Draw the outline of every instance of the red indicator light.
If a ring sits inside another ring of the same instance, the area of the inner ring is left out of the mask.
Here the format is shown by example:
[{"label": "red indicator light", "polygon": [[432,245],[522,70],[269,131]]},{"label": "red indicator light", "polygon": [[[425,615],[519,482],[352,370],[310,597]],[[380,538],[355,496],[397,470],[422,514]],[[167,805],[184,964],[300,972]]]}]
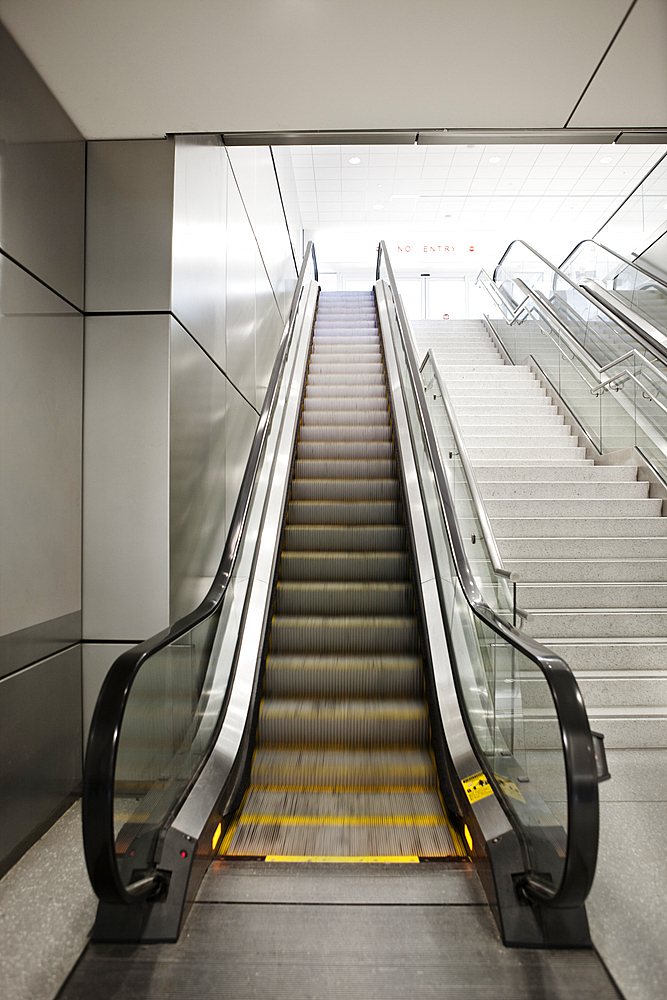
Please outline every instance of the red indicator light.
[{"label": "red indicator light", "polygon": [[132,849],[129,853],[131,857],[134,856],[135,851],[133,850]]},{"label": "red indicator light", "polygon": [[187,856],[187,851],[183,850],[179,853],[182,858],[186,858]]}]

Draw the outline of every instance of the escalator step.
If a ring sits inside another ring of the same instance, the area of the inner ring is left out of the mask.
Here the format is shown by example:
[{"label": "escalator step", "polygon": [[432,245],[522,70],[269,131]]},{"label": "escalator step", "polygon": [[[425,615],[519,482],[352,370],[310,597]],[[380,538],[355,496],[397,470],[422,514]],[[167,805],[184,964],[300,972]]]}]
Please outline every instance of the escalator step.
[{"label": "escalator step", "polygon": [[325,442],[331,445],[347,442],[392,442],[392,431],[388,422],[374,422],[366,425],[356,422],[351,423],[328,425],[310,422],[300,428],[300,443],[315,442]]},{"label": "escalator step", "polygon": [[274,615],[271,629],[271,653],[339,654],[360,655],[371,653],[391,653],[396,654],[414,652],[418,647],[417,623],[413,615],[403,617],[391,616],[342,616],[338,617],[308,616],[288,616]]},{"label": "escalator step", "polygon": [[386,750],[318,748],[313,750],[261,749],[257,751],[253,764],[253,787],[280,786],[309,789],[371,788],[393,786],[433,788],[437,787],[437,777],[433,761],[427,749]]},{"label": "escalator step", "polygon": [[377,460],[392,461],[394,453],[393,443],[388,441],[306,441],[301,440],[297,447],[297,460],[321,460],[325,461],[342,460]]},{"label": "escalator step", "polygon": [[396,464],[394,459],[385,459],[296,459],[294,473],[295,478],[314,478],[318,479],[327,478],[335,479],[382,478],[396,478]]},{"label": "escalator step", "polygon": [[301,699],[265,699],[260,709],[257,736],[261,745],[309,746],[315,744],[322,746],[421,746],[428,739],[429,727],[427,707],[423,700],[386,699],[381,701],[333,699],[317,698]]},{"label": "escalator step", "polygon": [[383,409],[366,409],[354,408],[333,410],[321,409],[310,406],[304,409],[302,416],[302,431],[307,426],[321,426],[341,429],[346,426],[360,427],[370,429],[371,426],[385,426],[390,428],[390,421],[385,399],[385,405]]},{"label": "escalator step", "polygon": [[360,581],[407,580],[409,573],[408,551],[375,551],[370,558],[367,552],[349,552],[293,551],[282,553],[280,565],[280,578],[284,581]]},{"label": "escalator step", "polygon": [[293,501],[322,501],[326,500],[355,501],[384,501],[398,499],[399,495],[398,481],[394,478],[374,479],[301,479],[294,478],[292,482],[291,496]]},{"label": "escalator step", "polygon": [[280,581],[277,587],[276,612],[280,615],[315,616],[331,615],[335,616],[368,615],[408,615],[413,609],[412,584],[402,582],[292,582]]},{"label": "escalator step", "polygon": [[401,510],[399,502],[379,502],[357,501],[325,502],[291,501],[288,510],[288,520],[291,525],[300,524],[322,524],[335,525],[370,524],[401,524]]},{"label": "escalator step", "polygon": [[323,697],[358,698],[415,698],[421,695],[423,688],[423,675],[420,657],[416,655],[360,657],[356,656],[342,657],[270,655],[267,659],[265,678],[265,693],[267,698]]},{"label": "escalator step", "polygon": [[404,550],[406,546],[405,528],[401,525],[362,525],[358,526],[336,525],[310,525],[288,524],[285,529],[284,549],[288,551],[298,550],[313,551],[364,551],[368,552],[397,550]]}]

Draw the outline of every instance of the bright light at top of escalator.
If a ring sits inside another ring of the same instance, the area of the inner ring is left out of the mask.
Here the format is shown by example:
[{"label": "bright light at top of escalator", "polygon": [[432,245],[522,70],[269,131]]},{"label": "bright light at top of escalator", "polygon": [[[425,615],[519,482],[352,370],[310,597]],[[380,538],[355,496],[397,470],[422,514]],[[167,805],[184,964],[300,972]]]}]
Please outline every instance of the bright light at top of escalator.
[{"label": "bright light at top of escalator", "polygon": [[490,157],[489,158],[489,162],[495,164],[500,162],[501,160],[502,159],[498,156],[492,156]]},{"label": "bright light at top of escalator", "polygon": [[356,165],[361,163],[361,160],[358,156],[354,156],[349,158],[348,162],[351,164]]},{"label": "bright light at top of escalator", "polygon": [[603,156],[600,158],[600,162],[605,164],[610,163],[611,163],[613,158],[610,156]]}]

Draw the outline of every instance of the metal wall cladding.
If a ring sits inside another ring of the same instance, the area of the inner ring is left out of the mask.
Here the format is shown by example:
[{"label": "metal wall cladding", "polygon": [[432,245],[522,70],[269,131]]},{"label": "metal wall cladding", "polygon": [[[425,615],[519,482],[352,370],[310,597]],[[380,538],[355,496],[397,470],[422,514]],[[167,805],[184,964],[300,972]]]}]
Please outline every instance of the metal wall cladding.
[{"label": "metal wall cladding", "polygon": [[0,247],[77,307],[83,307],[85,144],[81,135],[5,29],[0,25],[0,125]]},{"label": "metal wall cladding", "polygon": [[96,141],[88,143],[87,176],[86,259],[86,312],[149,311],[165,311],[171,308],[171,264],[174,185],[174,143],[172,139],[121,141]]},{"label": "metal wall cladding", "polygon": [[0,255],[0,594],[0,636],[13,633],[78,612],[81,607],[81,492],[83,321],[81,314],[8,259]]},{"label": "metal wall cladding", "polygon": [[20,851],[21,844],[79,788],[82,770],[81,735],[81,646],[75,646],[0,681],[0,816],[0,867]]},{"label": "metal wall cladding", "polygon": [[90,639],[140,640],[153,634],[169,624],[169,390],[170,317],[166,315],[96,316],[86,318],[83,558],[83,635]]}]

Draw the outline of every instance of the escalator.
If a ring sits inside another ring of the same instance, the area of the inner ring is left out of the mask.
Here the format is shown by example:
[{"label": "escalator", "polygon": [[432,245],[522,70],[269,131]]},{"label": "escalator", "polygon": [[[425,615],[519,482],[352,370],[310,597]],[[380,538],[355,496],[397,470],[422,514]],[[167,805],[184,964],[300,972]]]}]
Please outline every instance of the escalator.
[{"label": "escalator", "polygon": [[223,842],[220,854],[239,856],[320,857],[464,857],[460,836],[445,815],[429,743],[429,722],[417,622],[381,346],[373,293],[321,293],[314,331],[281,554],[250,783],[242,805]]},{"label": "escalator", "polygon": [[[100,900],[93,937],[95,941],[142,943],[176,940],[212,860],[228,875],[234,864],[347,864],[470,865],[478,874],[505,944],[531,947],[580,947],[590,945],[584,903],[593,879],[597,850],[599,761],[577,683],[563,660],[517,630],[518,611],[504,579],[497,606],[484,600],[475,573],[487,574],[481,547],[473,574],[438,448],[404,312],[383,243],[372,293],[320,293],[312,244],[304,260],[218,572],[208,595],[193,613],[116,660],[103,685],[91,725],[84,777],[84,838],[89,875]],[[523,702],[541,706],[524,719]],[[265,868],[251,869],[255,886]]]}]

